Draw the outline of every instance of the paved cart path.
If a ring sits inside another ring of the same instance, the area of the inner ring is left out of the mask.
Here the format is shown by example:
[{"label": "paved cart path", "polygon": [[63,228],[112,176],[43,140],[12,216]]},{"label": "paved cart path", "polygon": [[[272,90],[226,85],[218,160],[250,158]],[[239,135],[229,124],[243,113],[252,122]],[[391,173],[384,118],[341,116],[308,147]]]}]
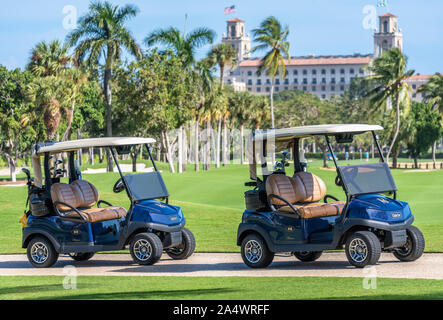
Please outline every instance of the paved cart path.
[{"label": "paved cart path", "polygon": [[87,276],[212,276],[216,277],[223,276],[308,276],[335,277],[359,277],[372,276],[392,278],[408,278],[443,279],[443,253],[425,254],[418,260],[414,262],[400,262],[391,254],[383,253],[381,258],[375,269],[375,273],[366,269],[359,269],[349,265],[343,252],[336,252],[332,253],[324,253],[319,260],[311,263],[301,263],[293,257],[276,257],[271,265],[265,269],[251,269],[245,266],[239,253],[196,253],[188,259],[183,261],[172,260],[165,253],[159,262],[153,266],[141,266],[133,263],[129,254],[97,254],[89,261],[77,262],[66,256],[60,256],[59,260],[53,267],[45,269],[33,268],[27,260],[26,255],[0,255],[0,276],[24,275],[31,276],[41,275],[52,276],[64,276],[67,272],[63,268],[68,265],[76,266],[78,275]]}]

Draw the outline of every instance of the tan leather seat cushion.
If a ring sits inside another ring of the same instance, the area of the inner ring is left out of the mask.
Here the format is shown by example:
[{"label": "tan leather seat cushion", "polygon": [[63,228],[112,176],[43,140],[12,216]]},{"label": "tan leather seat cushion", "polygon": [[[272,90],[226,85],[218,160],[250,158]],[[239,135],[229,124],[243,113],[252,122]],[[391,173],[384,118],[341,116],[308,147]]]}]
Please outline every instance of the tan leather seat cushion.
[{"label": "tan leather seat cushion", "polygon": [[[325,203],[310,203],[302,205],[293,205],[299,212],[302,218],[314,218],[331,216],[340,215],[344,207],[345,203],[344,201],[335,201],[337,202]],[[287,205],[278,209],[281,211],[293,213],[295,212]]]},{"label": "tan leather seat cushion", "polygon": [[[116,206],[110,206],[102,208],[90,208],[97,203],[99,196],[98,192],[94,185],[84,180],[75,180],[72,184],[58,183],[52,185],[51,190],[51,197],[53,202],[59,201],[67,203],[77,209],[80,208],[87,208],[85,209],[79,209],[80,213],[84,217],[86,221],[91,222],[103,221],[125,217],[127,213],[124,208]],[[57,208],[63,211],[69,211],[65,216],[72,217],[78,217],[77,213],[67,206],[58,203]]]},{"label": "tan leather seat cushion", "polygon": [[[302,218],[311,218],[332,216],[341,214],[344,206],[346,202],[341,201],[326,203],[322,203],[316,202],[323,198],[326,194],[326,186],[322,179],[311,173],[305,172],[297,172],[292,178],[281,174],[273,174],[268,177],[266,183],[266,191],[268,195],[273,194],[277,195],[285,199],[292,204],[299,212]],[[293,213],[293,211],[284,201],[274,198],[270,200],[274,205],[281,206],[278,210]]]}]

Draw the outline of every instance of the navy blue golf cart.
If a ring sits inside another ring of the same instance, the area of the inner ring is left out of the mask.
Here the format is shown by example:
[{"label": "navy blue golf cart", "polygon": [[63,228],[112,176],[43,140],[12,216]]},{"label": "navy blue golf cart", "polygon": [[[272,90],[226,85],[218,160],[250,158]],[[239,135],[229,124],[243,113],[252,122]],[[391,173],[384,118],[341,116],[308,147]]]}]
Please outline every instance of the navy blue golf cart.
[{"label": "navy blue golf cart", "polygon": [[[149,144],[156,141],[150,138],[97,138],[58,142],[42,143],[34,145],[32,159],[34,174],[33,179],[27,169],[22,169],[28,175],[28,195],[29,209],[22,218],[23,228],[22,248],[27,248],[27,255],[31,264],[36,267],[49,267],[57,261],[59,254],[67,254],[77,261],[89,260],[96,252],[120,250],[128,246],[134,262],[143,265],[151,265],[158,262],[164,250],[172,259],[187,259],[195,250],[195,240],[192,232],[184,227],[185,221],[181,208],[167,203],[169,195],[161,175],[154,161]],[[78,150],[84,148],[106,148],[111,153],[120,175],[113,188],[114,193],[125,191],[130,200],[129,210],[100,199],[96,187],[91,183],[83,179],[76,159]],[[152,171],[133,174],[123,174],[118,161],[119,155],[124,155],[141,145],[145,146],[153,167]],[[66,168],[60,158],[61,153],[66,153],[68,159]],[[67,176],[68,183],[60,182],[63,176]],[[41,157],[44,170],[42,175]]]},{"label": "navy blue golf cart", "polygon": [[[248,149],[251,181],[244,184],[255,188],[245,192],[246,209],[238,228],[237,245],[241,246],[241,252],[244,263],[253,268],[267,267],[272,261],[276,253],[289,253],[304,262],[313,261],[319,258],[324,250],[339,250],[344,248],[349,262],[357,267],[376,264],[382,251],[392,252],[400,261],[414,261],[422,255],[425,244],[423,236],[419,229],[411,225],[414,219],[408,203],[396,199],[397,189],[389,168],[383,156],[375,131],[384,129],[376,125],[321,125],[254,131],[250,136]],[[339,165],[336,156],[332,157],[336,168],[335,184],[343,189],[346,197],[344,202],[326,192],[326,185],[321,179],[307,170],[307,162],[300,147],[301,139],[311,137],[324,140],[331,155],[335,154],[330,141],[335,138],[337,144],[341,145],[352,142],[355,135],[370,134],[378,150],[380,162],[355,165]],[[292,150],[294,168],[293,175],[287,175],[285,170],[289,163],[284,152],[281,161],[276,164],[273,170],[267,168],[266,158],[267,150],[271,152]],[[257,167],[258,163],[262,171],[262,180],[257,175]]]}]

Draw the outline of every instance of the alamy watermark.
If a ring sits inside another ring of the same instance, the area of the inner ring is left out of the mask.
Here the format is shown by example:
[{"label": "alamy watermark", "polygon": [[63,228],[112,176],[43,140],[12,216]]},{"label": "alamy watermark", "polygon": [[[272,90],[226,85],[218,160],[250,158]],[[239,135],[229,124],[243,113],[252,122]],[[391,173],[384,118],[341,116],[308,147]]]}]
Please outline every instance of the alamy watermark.
[{"label": "alamy watermark", "polygon": [[70,290],[77,289],[77,271],[76,267],[71,265],[68,265],[63,268],[63,274],[67,275],[63,278],[63,288],[66,290]]}]

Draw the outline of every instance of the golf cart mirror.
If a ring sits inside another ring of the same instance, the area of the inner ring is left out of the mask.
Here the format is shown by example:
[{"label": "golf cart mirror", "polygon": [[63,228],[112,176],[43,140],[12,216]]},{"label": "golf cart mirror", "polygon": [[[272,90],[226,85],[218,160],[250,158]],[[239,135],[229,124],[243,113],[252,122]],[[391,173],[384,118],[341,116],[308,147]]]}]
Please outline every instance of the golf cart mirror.
[{"label": "golf cart mirror", "polygon": [[127,145],[129,146],[120,146],[116,147],[116,150],[118,155],[122,155],[129,154],[131,150],[131,145]]},{"label": "golf cart mirror", "polygon": [[345,133],[341,134],[336,134],[335,137],[337,143],[349,143],[353,142],[353,134],[348,133]]}]

